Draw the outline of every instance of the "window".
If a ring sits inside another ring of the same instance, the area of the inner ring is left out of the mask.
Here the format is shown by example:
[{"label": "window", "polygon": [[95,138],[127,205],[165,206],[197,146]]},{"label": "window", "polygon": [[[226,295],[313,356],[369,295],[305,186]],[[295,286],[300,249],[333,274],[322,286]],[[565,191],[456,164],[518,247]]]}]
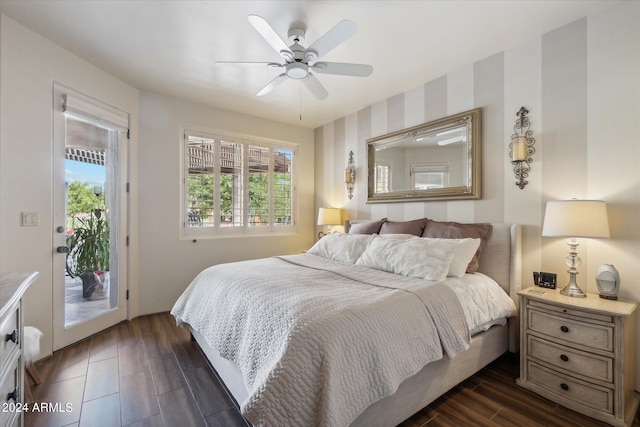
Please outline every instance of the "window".
[{"label": "window", "polygon": [[442,188],[449,186],[449,181],[448,164],[444,163],[428,163],[424,164],[411,164],[411,174],[412,188],[416,190],[424,190]]},{"label": "window", "polygon": [[238,232],[272,232],[293,231],[295,227],[295,186],[294,167],[296,150],[295,146],[272,144],[186,130],[184,136],[185,206],[183,210],[184,235],[224,234]]},{"label": "window", "polygon": [[380,162],[376,163],[375,172],[374,182],[376,183],[375,193],[386,193],[390,191],[391,185],[391,166],[387,163]]}]

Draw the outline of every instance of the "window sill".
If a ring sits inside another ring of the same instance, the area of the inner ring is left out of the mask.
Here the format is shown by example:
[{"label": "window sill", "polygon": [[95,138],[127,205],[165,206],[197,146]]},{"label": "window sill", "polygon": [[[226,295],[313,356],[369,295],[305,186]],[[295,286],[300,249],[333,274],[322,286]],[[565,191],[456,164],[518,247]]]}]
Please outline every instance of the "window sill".
[{"label": "window sill", "polygon": [[221,233],[199,234],[182,234],[180,240],[201,240],[235,238],[255,238],[278,237],[290,237],[300,235],[299,231],[285,231],[281,232],[271,232],[267,233],[261,232],[239,232]]}]

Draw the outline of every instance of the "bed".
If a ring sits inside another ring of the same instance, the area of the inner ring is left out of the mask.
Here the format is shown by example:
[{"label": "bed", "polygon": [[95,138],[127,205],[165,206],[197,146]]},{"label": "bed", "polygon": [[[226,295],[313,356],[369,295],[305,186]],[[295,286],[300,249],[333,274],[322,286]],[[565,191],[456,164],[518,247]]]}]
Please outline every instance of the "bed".
[{"label": "bed", "polygon": [[[490,233],[483,242],[477,272],[443,280],[424,280],[420,268],[417,276],[401,271],[383,271],[362,261],[375,243],[391,249],[380,263],[411,245],[438,245],[433,253],[447,259],[452,270],[458,247],[438,238],[418,239],[395,227],[403,224],[382,220],[392,233],[353,237],[349,232],[353,223],[345,223],[345,234],[331,237],[324,242],[349,242],[350,247],[334,247],[339,256],[354,259],[338,261],[325,254],[319,254],[319,242],[308,253],[214,266],[201,272],[180,297],[172,310],[178,324],[188,328],[248,420],[255,425],[395,426],[507,351],[516,352],[518,343],[517,300],[521,274],[521,230],[519,225],[491,223]],[[512,305],[509,310],[502,304],[502,317],[471,320],[468,313],[470,302],[462,302],[461,289],[474,289],[489,282],[498,283],[499,294],[483,291],[487,305],[498,305],[496,301],[506,299]],[[400,265],[415,252],[415,247],[400,257]],[[355,240],[368,242],[353,254]],[[357,222],[366,228],[369,222]]]}]

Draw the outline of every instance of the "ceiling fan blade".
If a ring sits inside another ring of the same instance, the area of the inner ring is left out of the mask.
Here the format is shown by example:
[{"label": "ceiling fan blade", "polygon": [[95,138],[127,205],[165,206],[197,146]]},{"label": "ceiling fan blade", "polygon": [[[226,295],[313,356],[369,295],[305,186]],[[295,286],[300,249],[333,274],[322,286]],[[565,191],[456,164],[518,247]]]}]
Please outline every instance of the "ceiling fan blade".
[{"label": "ceiling fan blade", "polygon": [[257,15],[249,15],[248,19],[250,23],[255,29],[272,47],[280,55],[286,58],[292,58],[293,54],[286,44],[265,19]]},{"label": "ceiling fan blade", "polygon": [[328,62],[317,62],[313,64],[312,68],[316,73],[363,77],[367,77],[373,72],[373,68],[371,65],[346,63]]},{"label": "ceiling fan blade", "polygon": [[278,75],[259,91],[257,92],[256,96],[261,96],[265,95],[269,93],[276,87],[279,85],[287,78],[285,73],[281,73],[283,74]]},{"label": "ceiling fan blade", "polygon": [[313,73],[309,73],[307,77],[303,81],[305,85],[314,96],[320,100],[325,99],[328,95],[328,93],[324,87],[320,82]]},{"label": "ceiling fan blade", "polygon": [[218,61],[217,60],[216,65],[229,65],[252,66],[265,66],[271,68],[278,68],[283,66],[282,64],[270,62],[257,62],[235,61]]},{"label": "ceiling fan blade", "polygon": [[356,33],[357,27],[353,21],[347,20],[343,20],[337,24],[331,29],[306,49],[305,54],[305,58],[309,60],[314,60],[320,58]]}]

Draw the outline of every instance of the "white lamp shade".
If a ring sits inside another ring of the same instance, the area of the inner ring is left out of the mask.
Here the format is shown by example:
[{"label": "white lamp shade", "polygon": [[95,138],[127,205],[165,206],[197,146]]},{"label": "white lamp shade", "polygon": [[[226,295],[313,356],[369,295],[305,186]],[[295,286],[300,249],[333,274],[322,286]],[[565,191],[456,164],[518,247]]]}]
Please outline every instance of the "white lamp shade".
[{"label": "white lamp shade", "polygon": [[574,200],[552,201],[547,202],[542,232],[542,236],[553,237],[578,237],[609,238],[610,236],[606,205],[604,201],[592,200]]},{"label": "white lamp shade", "polygon": [[340,225],[342,222],[342,209],[336,208],[319,208],[318,219],[317,225]]}]

